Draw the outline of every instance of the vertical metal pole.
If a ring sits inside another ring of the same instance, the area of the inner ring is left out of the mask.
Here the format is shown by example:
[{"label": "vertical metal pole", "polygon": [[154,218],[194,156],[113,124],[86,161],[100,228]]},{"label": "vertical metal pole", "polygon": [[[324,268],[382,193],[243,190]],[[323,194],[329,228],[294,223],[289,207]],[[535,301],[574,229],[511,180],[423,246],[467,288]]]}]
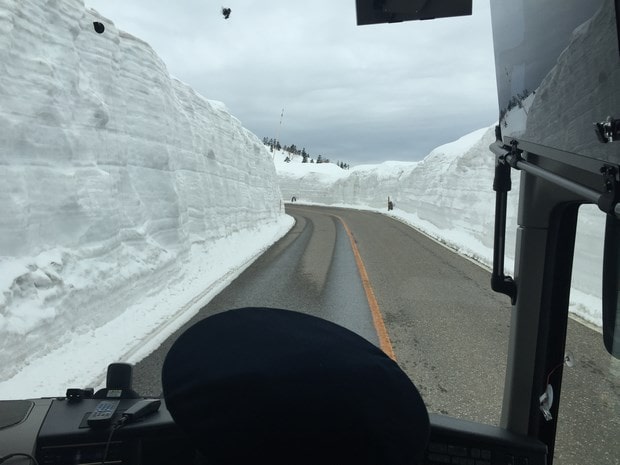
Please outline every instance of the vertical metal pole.
[{"label": "vertical metal pole", "polygon": [[284,107],[281,112],[281,113],[278,130],[277,133],[276,142],[279,142],[280,138],[280,135],[282,123],[284,111]]},{"label": "vertical metal pole", "polygon": [[491,281],[491,288],[495,291],[508,295],[511,299],[511,303],[515,305],[517,291],[516,286],[512,277],[504,275],[505,233],[506,225],[507,203],[507,192],[511,189],[510,170],[510,166],[498,160],[496,164],[493,188],[496,192],[495,228],[494,233],[493,266]]}]

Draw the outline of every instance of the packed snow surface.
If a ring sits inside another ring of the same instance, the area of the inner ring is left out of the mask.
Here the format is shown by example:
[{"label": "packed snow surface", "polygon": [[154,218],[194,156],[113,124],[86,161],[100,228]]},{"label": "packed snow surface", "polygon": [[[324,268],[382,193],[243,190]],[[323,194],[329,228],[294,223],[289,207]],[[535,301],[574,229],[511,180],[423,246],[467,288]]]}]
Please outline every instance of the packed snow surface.
[{"label": "packed snow surface", "polygon": [[[0,2],[0,185],[0,389],[0,398],[62,394],[67,386],[82,386],[100,376],[108,363],[135,356],[157,346],[144,341],[194,312],[224,284],[289,229],[293,221],[284,212],[272,158],[263,144],[230,115],[223,104],[209,101],[169,75],[165,65],[146,43],[122,31],[77,0],[58,0],[53,7],[43,1]],[[93,20],[106,23],[104,34],[94,32]]]},{"label": "packed snow surface", "polygon": [[[146,43],[118,29],[107,19],[105,34],[95,34],[91,22],[102,19],[79,0],[58,0],[53,10],[36,1],[0,2],[0,183],[0,354],[0,399],[62,395],[67,387],[100,386],[107,364],[121,360],[135,362],[148,354],[246,268],[253,260],[290,229],[293,219],[284,214],[282,197],[302,202],[376,210],[405,221],[459,252],[487,265],[491,264],[494,203],[492,184],[494,157],[488,150],[493,134],[487,127],[435,149],[421,163],[389,162],[343,170],[331,163],[301,163],[301,156],[285,163],[286,153],[271,152],[218,102],[207,100],[168,74],[164,64]],[[581,215],[571,311],[600,326],[599,297],[603,218],[592,209]],[[513,247],[518,180],[513,179],[507,243]],[[387,213],[387,197],[395,202],[395,209]]]},{"label": "packed snow surface", "polygon": [[[385,162],[381,164],[360,166],[345,170],[332,163],[302,163],[302,157],[277,151],[273,153],[282,194],[288,202],[294,197],[300,203],[328,205],[379,211],[411,225],[461,254],[469,257],[490,269],[492,265],[495,204],[495,193],[492,188],[495,158],[488,148],[495,138],[493,125],[469,134],[455,141],[436,148],[420,162]],[[570,309],[573,315],[597,327],[601,327],[601,281],[604,225],[605,217],[595,206],[585,205],[580,210],[574,264]],[[508,209],[506,235],[506,274],[513,275],[517,221],[517,204],[519,192],[519,173],[513,172]],[[387,212],[388,197],[394,204],[394,210]]]}]

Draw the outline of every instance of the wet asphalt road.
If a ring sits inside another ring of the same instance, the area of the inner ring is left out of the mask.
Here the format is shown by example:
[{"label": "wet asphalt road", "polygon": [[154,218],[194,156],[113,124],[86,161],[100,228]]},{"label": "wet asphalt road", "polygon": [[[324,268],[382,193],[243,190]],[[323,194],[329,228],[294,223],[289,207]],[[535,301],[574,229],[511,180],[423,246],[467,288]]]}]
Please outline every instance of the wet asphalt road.
[{"label": "wet asphalt road", "polygon": [[[387,328],[397,361],[418,387],[430,411],[491,424],[498,424],[501,410],[511,307],[507,297],[491,292],[488,271],[450,251],[404,224],[375,213],[331,208],[287,205],[287,213],[295,217],[297,223],[290,232],[262,256],[155,352],[135,366],[133,387],[144,396],[161,394],[160,370],[168,348],[184,328],[205,317],[228,309],[249,306],[266,306],[292,309],[323,317],[349,328],[377,345],[377,337],[349,241],[340,219],[346,223],[354,236]],[[568,348],[577,347],[576,358],[585,361],[566,372],[561,405],[567,412],[559,428],[557,464],[577,464],[587,454],[599,464],[617,464],[620,451],[617,439],[620,391],[616,378],[610,378],[609,371],[616,370],[602,349],[599,333],[570,320]],[[598,376],[601,381],[593,382],[592,376]]]},{"label": "wet asphalt road", "polygon": [[159,349],[137,364],[134,369],[134,388],[142,394],[157,395],[161,393],[160,371],[165,355],[173,342],[185,329],[204,317],[230,309],[250,306],[259,307],[273,307],[294,310],[318,316],[343,325],[377,345],[378,340],[364,291],[358,273],[348,237],[338,219],[329,215],[307,212],[305,216],[294,214],[296,223],[289,233],[256,261],[229,286],[217,296],[190,321],[166,341]]},{"label": "wet asphalt road", "polygon": [[[352,232],[364,262],[394,349],[397,361],[418,387],[431,411],[493,424],[499,423],[510,311],[508,299],[490,291],[488,272],[399,222],[375,213],[357,211],[288,205],[286,211],[297,219],[294,228],[197,314],[184,328],[205,317],[228,309],[249,306],[265,306],[291,309],[316,315],[338,323],[377,343],[377,337],[348,239],[339,218],[344,221]],[[161,391],[160,372],[166,351],[183,328],[134,368],[134,386],[142,394],[158,395]],[[485,400],[479,401],[479,392],[484,392]]]}]

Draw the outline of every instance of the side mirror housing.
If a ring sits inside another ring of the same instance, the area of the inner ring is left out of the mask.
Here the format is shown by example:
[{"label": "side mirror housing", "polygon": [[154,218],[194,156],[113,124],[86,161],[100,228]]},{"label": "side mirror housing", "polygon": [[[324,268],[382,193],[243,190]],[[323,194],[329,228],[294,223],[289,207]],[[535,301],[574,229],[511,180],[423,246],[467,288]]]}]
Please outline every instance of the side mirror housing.
[{"label": "side mirror housing", "polygon": [[616,358],[620,358],[620,320],[618,317],[618,308],[620,305],[620,221],[614,213],[607,214],[604,243],[602,305],[603,335],[605,346],[608,352]]}]

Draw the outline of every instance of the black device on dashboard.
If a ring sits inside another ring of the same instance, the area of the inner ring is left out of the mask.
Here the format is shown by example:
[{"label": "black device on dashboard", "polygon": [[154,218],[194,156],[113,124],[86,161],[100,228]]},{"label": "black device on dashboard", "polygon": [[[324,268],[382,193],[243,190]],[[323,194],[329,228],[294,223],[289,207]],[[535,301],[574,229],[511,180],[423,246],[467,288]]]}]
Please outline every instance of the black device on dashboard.
[{"label": "black device on dashboard", "polygon": [[122,413],[122,417],[126,419],[128,422],[132,422],[157,411],[161,404],[161,400],[157,399],[143,399],[138,401]]},{"label": "black device on dashboard", "polygon": [[96,428],[105,427],[109,426],[114,416],[120,402],[121,401],[115,400],[106,400],[98,403],[94,411],[90,415],[87,420],[88,427]]},{"label": "black device on dashboard", "polygon": [[133,368],[130,364],[124,363],[112,363],[107,367],[106,386],[95,393],[93,398],[100,399],[133,399],[141,397],[132,388],[132,378]]}]

